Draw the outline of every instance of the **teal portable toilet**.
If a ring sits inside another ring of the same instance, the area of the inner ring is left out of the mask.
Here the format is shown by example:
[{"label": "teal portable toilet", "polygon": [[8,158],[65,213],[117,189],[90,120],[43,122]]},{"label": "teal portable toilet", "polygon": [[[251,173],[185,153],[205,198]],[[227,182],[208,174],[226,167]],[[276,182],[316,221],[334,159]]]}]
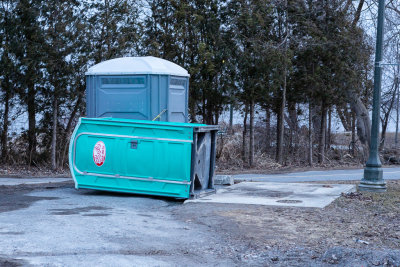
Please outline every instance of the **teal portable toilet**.
[{"label": "teal portable toilet", "polygon": [[71,173],[77,189],[81,188],[164,196],[179,198],[196,197],[203,194],[215,192],[213,181],[215,160],[217,126],[209,126],[202,124],[163,122],[117,118],[81,118],[72,135],[69,150],[69,162]]},{"label": "teal portable toilet", "polygon": [[86,73],[87,118],[80,118],[71,138],[69,150],[69,165],[76,189],[80,188],[185,198],[194,197],[215,191],[213,182],[214,174],[217,126],[208,126],[204,124],[188,124],[188,92],[189,74],[185,69],[169,61],[153,57],[125,57],[105,61],[90,68]]},{"label": "teal portable toilet", "polygon": [[185,69],[174,63],[160,58],[148,56],[146,57],[125,57],[108,60],[95,65],[88,69],[86,73],[86,109],[87,117],[97,118],[98,117],[106,117],[123,118],[141,120],[151,120],[158,116],[158,121],[181,122],[188,122],[188,98],[189,74]]}]

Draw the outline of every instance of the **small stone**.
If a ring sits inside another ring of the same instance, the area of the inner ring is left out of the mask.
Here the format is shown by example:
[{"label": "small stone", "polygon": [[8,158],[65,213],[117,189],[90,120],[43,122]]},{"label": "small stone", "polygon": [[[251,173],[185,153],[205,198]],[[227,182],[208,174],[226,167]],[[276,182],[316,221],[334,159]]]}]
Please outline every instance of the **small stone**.
[{"label": "small stone", "polygon": [[354,157],[349,154],[345,154],[343,157],[343,159],[351,159]]},{"label": "small stone", "polygon": [[215,175],[214,178],[214,184],[217,185],[233,185],[234,183],[234,179],[232,175]]},{"label": "small stone", "polygon": [[375,266],[380,266],[381,264],[381,262],[379,261],[375,261],[371,263]]},{"label": "small stone", "polygon": [[275,257],[273,257],[272,256],[271,261],[277,262],[275,261],[279,261],[279,259],[276,255]]},{"label": "small stone", "polygon": [[356,242],[359,243],[365,244],[367,245],[370,243],[368,241],[364,241],[364,240],[357,239]]}]

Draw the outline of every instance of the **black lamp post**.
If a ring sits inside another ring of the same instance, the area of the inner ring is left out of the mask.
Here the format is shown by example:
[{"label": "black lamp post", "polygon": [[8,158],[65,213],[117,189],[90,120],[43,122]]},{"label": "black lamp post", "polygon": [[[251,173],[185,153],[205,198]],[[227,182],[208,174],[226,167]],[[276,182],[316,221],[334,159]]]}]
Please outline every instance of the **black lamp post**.
[{"label": "black lamp post", "polygon": [[364,176],[359,185],[359,190],[364,191],[382,192],[386,191],[386,184],[383,178],[383,173],[381,161],[380,161],[378,148],[379,142],[379,130],[380,114],[381,92],[382,62],[382,53],[384,30],[384,18],[385,0],[379,0],[378,13],[377,35],[376,44],[375,66],[374,71],[374,79],[373,102],[371,136],[369,157],[364,170]]}]

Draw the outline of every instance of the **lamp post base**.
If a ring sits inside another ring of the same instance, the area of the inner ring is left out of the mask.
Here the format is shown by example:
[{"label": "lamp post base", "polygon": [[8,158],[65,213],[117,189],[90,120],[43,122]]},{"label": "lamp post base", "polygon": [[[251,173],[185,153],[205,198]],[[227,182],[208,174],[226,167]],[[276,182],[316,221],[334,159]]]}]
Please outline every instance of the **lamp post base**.
[{"label": "lamp post base", "polygon": [[380,192],[386,192],[386,183],[383,178],[383,172],[382,168],[378,167],[370,167],[366,166],[364,170],[364,177],[360,182],[359,186],[358,187],[359,191]]}]

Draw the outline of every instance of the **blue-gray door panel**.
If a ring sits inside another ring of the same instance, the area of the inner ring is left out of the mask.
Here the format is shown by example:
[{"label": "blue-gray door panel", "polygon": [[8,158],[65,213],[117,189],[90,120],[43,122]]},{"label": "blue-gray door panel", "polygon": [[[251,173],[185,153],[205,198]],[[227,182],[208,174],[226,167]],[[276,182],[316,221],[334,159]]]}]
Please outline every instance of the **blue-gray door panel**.
[{"label": "blue-gray door panel", "polygon": [[170,80],[168,100],[168,117],[169,121],[174,122],[187,122],[187,103],[186,105],[187,97],[187,87],[188,79],[180,77],[171,77]]},{"label": "blue-gray door panel", "polygon": [[[149,109],[150,95],[145,76],[100,76],[99,79],[98,84],[96,108],[96,117],[112,117],[119,118],[142,119],[150,119],[151,114]],[[133,82],[137,82],[137,77],[145,79],[143,84],[141,79],[139,84],[133,84]],[[132,82],[129,84],[124,82]]]}]

